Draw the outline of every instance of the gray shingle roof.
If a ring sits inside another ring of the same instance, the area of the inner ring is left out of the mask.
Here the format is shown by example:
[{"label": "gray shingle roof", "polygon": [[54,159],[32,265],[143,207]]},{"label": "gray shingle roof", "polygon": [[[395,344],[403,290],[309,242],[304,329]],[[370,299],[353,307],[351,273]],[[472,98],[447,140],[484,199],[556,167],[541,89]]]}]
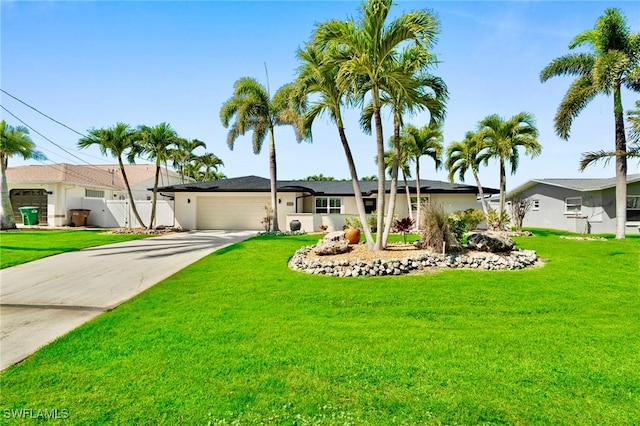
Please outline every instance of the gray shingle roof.
[{"label": "gray shingle roof", "polygon": [[[582,179],[578,178],[574,179],[554,179],[550,178],[546,179],[535,179],[534,181],[539,183],[563,187],[580,191],[593,191],[616,187],[616,177],[612,178],[592,178]],[[640,181],[640,174],[634,174],[630,175],[627,175],[627,183],[631,183]]]},{"label": "gray shingle roof", "polygon": [[[270,192],[270,180],[262,177],[254,176],[246,176],[244,177],[232,178],[209,182],[201,182],[167,186],[158,189],[162,192]],[[317,181],[283,180],[278,182],[278,192],[307,192],[314,194],[344,196],[355,195],[351,181]],[[477,193],[477,187],[472,185],[452,184],[446,182],[427,180],[421,180],[421,193]],[[366,195],[377,192],[378,181],[360,181],[361,191]],[[408,184],[411,192],[416,193],[416,181],[409,181]],[[498,193],[498,189],[484,188],[485,193]],[[405,190],[403,181],[399,181],[398,192]],[[390,182],[386,181],[386,191],[389,192]]]}]

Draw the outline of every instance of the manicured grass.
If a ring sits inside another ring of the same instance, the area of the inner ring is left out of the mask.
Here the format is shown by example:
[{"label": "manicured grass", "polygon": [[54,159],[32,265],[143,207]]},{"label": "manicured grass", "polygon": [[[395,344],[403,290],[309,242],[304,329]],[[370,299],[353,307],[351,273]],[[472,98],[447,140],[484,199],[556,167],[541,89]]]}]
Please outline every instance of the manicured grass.
[{"label": "manicured grass", "polygon": [[0,232],[0,269],[28,262],[49,256],[66,252],[79,250],[85,248],[139,239],[149,237],[149,235],[123,234],[108,234],[103,230],[40,230],[38,231],[18,231]]},{"label": "manicured grass", "polygon": [[69,410],[63,424],[241,424],[326,425],[449,424],[632,425],[640,420],[640,296],[639,286],[640,240],[637,236],[623,241],[573,241],[549,235],[517,238],[518,246],[535,250],[547,261],[543,268],[509,272],[447,271],[422,275],[355,279],[312,276],[288,270],[286,261],[298,247],[316,242],[317,236],[252,239],[209,256],[112,311],[59,339],[22,363],[3,372],[0,409]]}]

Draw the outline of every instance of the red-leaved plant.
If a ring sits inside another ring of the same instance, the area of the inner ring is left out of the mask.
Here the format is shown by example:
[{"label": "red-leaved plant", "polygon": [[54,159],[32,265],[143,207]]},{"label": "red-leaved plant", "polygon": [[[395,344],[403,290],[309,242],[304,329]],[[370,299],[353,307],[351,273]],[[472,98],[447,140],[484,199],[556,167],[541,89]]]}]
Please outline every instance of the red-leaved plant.
[{"label": "red-leaved plant", "polygon": [[403,240],[406,245],[407,241],[406,234],[411,231],[415,223],[413,219],[409,217],[398,219],[393,222],[393,227],[397,232],[401,232],[403,235]]}]

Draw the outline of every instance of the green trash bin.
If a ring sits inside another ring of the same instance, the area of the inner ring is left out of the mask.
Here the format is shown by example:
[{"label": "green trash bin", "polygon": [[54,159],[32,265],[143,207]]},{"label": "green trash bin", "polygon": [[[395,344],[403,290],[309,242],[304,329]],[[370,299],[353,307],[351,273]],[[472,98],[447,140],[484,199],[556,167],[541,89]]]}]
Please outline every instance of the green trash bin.
[{"label": "green trash bin", "polygon": [[37,225],[39,222],[38,217],[39,219],[39,211],[38,207],[28,206],[23,207],[19,207],[18,209],[20,212],[22,217],[22,221],[24,225]]}]

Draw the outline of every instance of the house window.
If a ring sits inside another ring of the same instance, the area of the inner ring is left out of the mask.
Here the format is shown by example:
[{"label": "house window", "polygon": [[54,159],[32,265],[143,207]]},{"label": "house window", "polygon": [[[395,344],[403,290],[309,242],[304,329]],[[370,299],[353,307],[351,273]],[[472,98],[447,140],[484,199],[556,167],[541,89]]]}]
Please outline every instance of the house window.
[{"label": "house window", "polygon": [[540,206],[539,199],[533,199],[532,202],[532,210],[534,210],[535,211],[540,209]]},{"label": "house window", "polygon": [[565,198],[565,214],[577,214],[581,213],[582,201],[582,197],[567,197],[569,198]]},{"label": "house window", "polygon": [[[418,201],[417,197],[411,197],[411,208],[413,212],[417,212],[418,208]],[[430,197],[428,196],[421,196],[420,199],[422,204],[430,204]]]},{"label": "house window", "polygon": [[103,190],[97,190],[85,189],[85,197],[90,198],[104,198],[104,194],[105,195]]},{"label": "house window", "polygon": [[626,210],[627,216],[627,221],[640,221],[640,195],[631,195],[627,197],[627,206]]},{"label": "house window", "polygon": [[370,214],[375,212],[377,208],[377,199],[373,198],[366,198],[362,201],[364,201],[365,213]]},{"label": "house window", "polygon": [[327,197],[316,197],[316,202],[315,200],[316,205],[315,212],[318,213],[341,214],[341,198]]}]

